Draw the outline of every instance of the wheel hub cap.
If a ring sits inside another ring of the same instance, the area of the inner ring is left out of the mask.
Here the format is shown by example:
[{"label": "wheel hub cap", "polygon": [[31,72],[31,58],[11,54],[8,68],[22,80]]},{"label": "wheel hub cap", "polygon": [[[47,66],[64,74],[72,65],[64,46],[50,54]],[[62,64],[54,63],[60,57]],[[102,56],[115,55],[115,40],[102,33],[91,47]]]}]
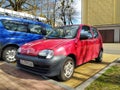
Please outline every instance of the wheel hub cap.
[{"label": "wheel hub cap", "polygon": [[6,52],[6,57],[8,61],[15,61],[16,59],[15,60],[16,50],[8,50],[7,54]]},{"label": "wheel hub cap", "polygon": [[68,78],[70,78],[73,73],[74,67],[73,63],[70,61],[66,63],[64,67],[64,75]]}]

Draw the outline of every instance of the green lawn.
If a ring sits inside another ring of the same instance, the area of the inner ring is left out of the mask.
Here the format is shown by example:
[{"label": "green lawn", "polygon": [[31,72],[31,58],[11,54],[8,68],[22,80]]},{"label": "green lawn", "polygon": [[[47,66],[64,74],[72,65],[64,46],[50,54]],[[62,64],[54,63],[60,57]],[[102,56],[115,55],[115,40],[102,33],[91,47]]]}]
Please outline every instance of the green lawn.
[{"label": "green lawn", "polygon": [[85,90],[120,90],[120,64],[116,64],[118,65],[113,66],[109,69],[97,79],[86,88]]}]

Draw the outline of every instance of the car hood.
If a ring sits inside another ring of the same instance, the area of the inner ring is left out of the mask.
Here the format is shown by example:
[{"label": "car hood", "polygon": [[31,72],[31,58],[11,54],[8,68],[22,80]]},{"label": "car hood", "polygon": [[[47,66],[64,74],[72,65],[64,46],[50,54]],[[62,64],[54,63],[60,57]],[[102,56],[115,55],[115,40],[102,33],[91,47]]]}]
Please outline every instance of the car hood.
[{"label": "car hood", "polygon": [[38,54],[41,50],[50,49],[54,50],[55,48],[59,46],[68,42],[72,41],[72,39],[45,39],[47,40],[41,39],[43,40],[38,40],[28,43],[24,44],[21,48],[22,48],[21,51],[21,53],[26,54],[33,55],[37,56],[35,55],[39,55]]}]

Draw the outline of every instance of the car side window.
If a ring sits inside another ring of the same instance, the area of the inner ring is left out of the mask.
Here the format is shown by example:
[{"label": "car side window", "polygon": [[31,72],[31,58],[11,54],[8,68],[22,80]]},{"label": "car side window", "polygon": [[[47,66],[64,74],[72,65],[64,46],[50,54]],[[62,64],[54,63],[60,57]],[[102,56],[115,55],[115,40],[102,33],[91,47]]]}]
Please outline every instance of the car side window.
[{"label": "car side window", "polygon": [[47,32],[46,28],[41,26],[37,24],[29,24],[28,27],[30,31],[30,33],[40,34],[45,35],[47,34]]},{"label": "car side window", "polygon": [[27,32],[28,30],[28,29],[27,25],[22,24],[18,24],[17,27],[17,31],[23,32]]},{"label": "car side window", "polygon": [[82,29],[80,35],[81,37],[86,34],[86,35],[88,38],[88,39],[92,38],[92,34],[90,30],[90,27],[88,26],[82,26]]},{"label": "car side window", "polygon": [[2,20],[2,22],[5,28],[8,30],[14,31],[27,32],[28,28],[27,30],[27,25],[21,22],[15,21],[6,20]]},{"label": "car side window", "polygon": [[41,34],[42,27],[40,25],[34,24],[29,24],[28,27],[30,31],[30,33]]},{"label": "car side window", "polygon": [[96,28],[93,27],[92,30],[94,39],[95,37],[96,39],[99,35]]}]

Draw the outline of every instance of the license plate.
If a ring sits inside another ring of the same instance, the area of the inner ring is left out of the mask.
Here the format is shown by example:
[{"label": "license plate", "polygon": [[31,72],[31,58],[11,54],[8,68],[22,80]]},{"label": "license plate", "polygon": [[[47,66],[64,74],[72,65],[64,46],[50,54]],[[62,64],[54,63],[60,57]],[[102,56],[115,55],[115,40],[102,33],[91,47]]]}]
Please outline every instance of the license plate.
[{"label": "license plate", "polygon": [[20,63],[26,66],[33,67],[34,67],[34,66],[33,62],[24,60],[20,60]]}]

